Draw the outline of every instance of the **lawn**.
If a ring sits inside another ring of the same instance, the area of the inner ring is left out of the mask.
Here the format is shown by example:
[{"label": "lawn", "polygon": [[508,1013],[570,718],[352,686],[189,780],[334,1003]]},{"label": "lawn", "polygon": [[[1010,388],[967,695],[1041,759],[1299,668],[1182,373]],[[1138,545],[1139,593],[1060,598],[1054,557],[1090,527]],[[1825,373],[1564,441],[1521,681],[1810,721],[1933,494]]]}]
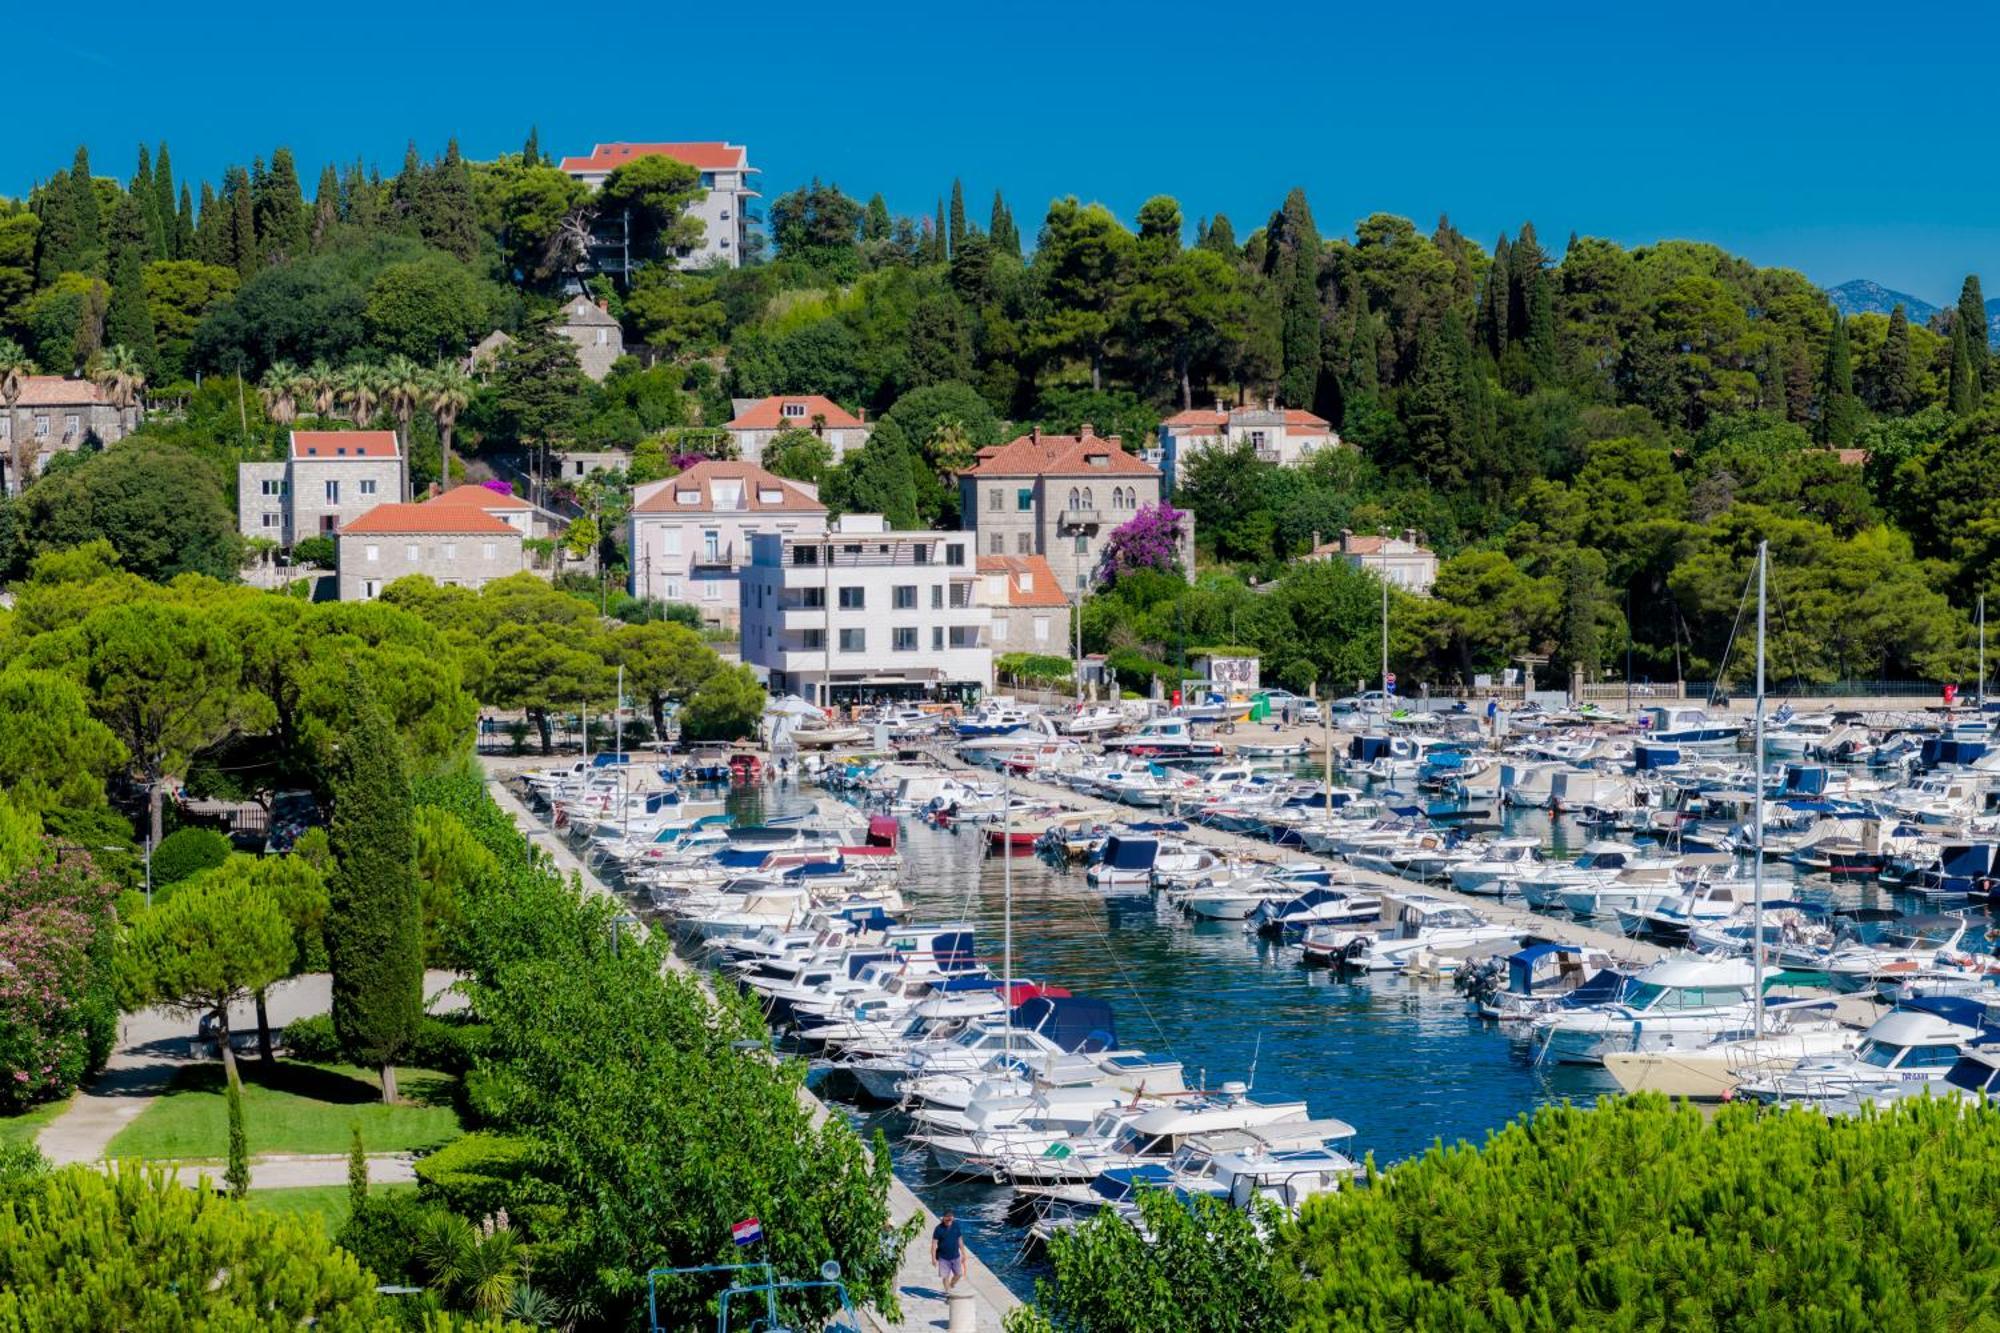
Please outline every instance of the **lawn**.
[{"label": "lawn", "polygon": [[0,1117],[0,1145],[19,1143],[33,1143],[45,1127],[69,1105],[69,1099],[65,1098],[38,1106],[22,1114]]},{"label": "lawn", "polygon": [[[403,1101],[389,1107],[381,1103],[377,1072],[341,1065],[319,1065],[282,1061],[268,1074],[259,1060],[240,1061],[246,1133],[251,1156],[263,1154],[329,1154],[349,1151],[352,1125],[359,1123],[365,1150],[371,1153],[435,1148],[463,1133],[451,1099],[454,1081],[446,1075],[424,1070],[398,1070],[398,1082]],[[221,1161],[227,1154],[227,1117],[222,1066],[218,1063],[191,1067],[177,1076],[173,1090],[159,1098],[111,1141],[106,1156]]]},{"label": "lawn", "polygon": [[[329,1237],[335,1236],[348,1217],[348,1187],[344,1184],[249,1191],[245,1199],[253,1210],[282,1216],[310,1216],[318,1219]],[[411,1182],[370,1184],[370,1197],[413,1191],[417,1187]]]}]

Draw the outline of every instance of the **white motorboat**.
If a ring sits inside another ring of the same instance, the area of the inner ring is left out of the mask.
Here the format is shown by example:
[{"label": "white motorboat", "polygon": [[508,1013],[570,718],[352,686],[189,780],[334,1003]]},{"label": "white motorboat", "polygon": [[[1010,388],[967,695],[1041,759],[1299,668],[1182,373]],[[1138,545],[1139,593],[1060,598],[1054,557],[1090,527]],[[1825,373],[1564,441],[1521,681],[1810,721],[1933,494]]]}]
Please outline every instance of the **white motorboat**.
[{"label": "white motorboat", "polygon": [[1301,944],[1305,961],[1342,966],[1361,971],[1389,971],[1401,968],[1417,954],[1464,956],[1476,950],[1519,944],[1523,932],[1519,928],[1494,924],[1469,908],[1426,894],[1407,894],[1395,900],[1398,915],[1388,929],[1378,930],[1320,926],[1307,930]]},{"label": "white motorboat", "polygon": [[1851,1093],[1860,1087],[1897,1083],[1931,1083],[1942,1079],[1951,1069],[1966,1045],[2000,1035],[1986,1029],[1985,1007],[1975,1001],[1951,997],[1909,1001],[1874,1021],[1853,1050],[1799,1061],[1789,1072],[1739,1083],[1739,1094],[1767,1103],[1816,1102]]},{"label": "white motorboat", "polygon": [[1753,964],[1748,960],[1675,956],[1658,961],[1640,972],[1617,1002],[1588,1008],[1560,1009],[1533,1019],[1533,1034],[1545,1057],[1564,1063],[1599,1063],[1611,1051],[1700,1047],[1723,1035],[1746,1035],[1752,1026]]},{"label": "white motorboat", "polygon": [[1494,840],[1474,858],[1451,865],[1445,872],[1453,887],[1462,892],[1504,898],[1515,883],[1542,864],[1540,840],[1533,837],[1508,837]]}]

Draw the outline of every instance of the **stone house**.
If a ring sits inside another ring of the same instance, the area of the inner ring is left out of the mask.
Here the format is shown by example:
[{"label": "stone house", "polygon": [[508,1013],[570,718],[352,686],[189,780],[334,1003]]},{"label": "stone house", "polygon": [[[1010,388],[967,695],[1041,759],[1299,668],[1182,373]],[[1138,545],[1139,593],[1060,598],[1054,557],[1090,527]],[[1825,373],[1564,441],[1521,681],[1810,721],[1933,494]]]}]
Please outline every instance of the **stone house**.
[{"label": "stone house", "polygon": [[612,366],[624,353],[622,328],[604,305],[580,293],[570,300],[555,317],[551,327],[574,344],[583,373],[594,382],[603,382]]},{"label": "stone house", "polygon": [[1039,555],[979,555],[976,561],[980,579],[979,600],[991,610],[990,640],[993,654],[1026,653],[1064,657],[1071,656],[1071,606],[1046,558]]},{"label": "stone house", "polygon": [[732,399],[735,416],[725,425],[738,457],[761,466],[766,447],[778,436],[793,430],[809,430],[828,443],[834,462],[840,462],[847,453],[864,445],[874,427],[822,395],[780,395],[758,399]]},{"label": "stone house", "polygon": [[1407,528],[1398,537],[1362,535],[1343,530],[1336,542],[1316,543],[1311,552],[1303,558],[1309,560],[1343,560],[1356,568],[1369,569],[1392,586],[1421,595],[1428,595],[1437,575],[1438,561],[1435,554],[1421,544],[1420,534]]},{"label": "stone house", "polygon": [[270,538],[286,548],[309,536],[329,535],[381,504],[402,501],[407,483],[405,462],[393,431],[342,430],[334,431],[291,431],[285,460],[239,463],[239,530],[244,536]]},{"label": "stone house", "polygon": [[336,535],[338,600],[345,601],[373,600],[390,583],[406,575],[424,574],[440,585],[477,589],[494,580],[526,569],[521,530],[475,503],[432,503],[421,504],[384,503],[343,524]]},{"label": "stone house", "polygon": [[[747,163],[747,150],[737,144],[713,142],[607,143],[594,145],[590,155],[564,157],[559,169],[596,191],[617,167],[644,156],[666,156],[697,169],[703,193],[686,211],[703,225],[703,242],[679,261],[680,267],[740,266],[749,231],[751,202],[761,196],[751,188],[750,177],[759,171]],[[592,270],[629,276],[633,261],[621,215],[601,215],[596,221],[588,256]]]},{"label": "stone house", "polygon": [[630,577],[628,589],[633,596],[694,604],[707,622],[718,626],[735,625],[738,616],[740,572],[751,558],[750,538],[757,533],[774,533],[784,537],[816,538],[827,530],[827,511],[811,485],[778,477],[753,464],[734,460],[711,460],[695,465],[675,477],[635,487],[627,524]]},{"label": "stone house", "polygon": [[1195,409],[1181,412],[1161,422],[1159,433],[1163,464],[1171,486],[1177,483],[1177,467],[1196,453],[1225,444],[1229,446],[1252,445],[1259,459],[1287,466],[1299,464],[1321,450],[1340,446],[1342,440],[1330,423],[1310,412],[1279,407],[1267,399],[1260,405],[1227,406],[1218,401],[1213,410]]},{"label": "stone house", "polygon": [[39,375],[26,376],[22,392],[11,414],[0,402],[0,473],[7,493],[19,493],[20,483],[13,475],[15,431],[36,442],[36,459],[29,480],[40,471],[41,459],[52,453],[75,451],[93,438],[103,445],[115,443],[139,427],[144,418],[143,408],[137,403],[122,409],[114,406],[99,385],[87,379]]}]

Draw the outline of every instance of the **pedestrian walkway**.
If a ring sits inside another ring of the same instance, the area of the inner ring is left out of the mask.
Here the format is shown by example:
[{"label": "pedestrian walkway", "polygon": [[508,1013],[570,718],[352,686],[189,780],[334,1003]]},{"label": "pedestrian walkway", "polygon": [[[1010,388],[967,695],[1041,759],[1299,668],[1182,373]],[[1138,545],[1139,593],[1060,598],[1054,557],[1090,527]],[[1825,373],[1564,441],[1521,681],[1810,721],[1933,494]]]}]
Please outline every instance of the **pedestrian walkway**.
[{"label": "pedestrian walkway", "polygon": [[[251,1164],[251,1189],[280,1189],[347,1185],[349,1160],[344,1154],[326,1155],[270,1155],[254,1158]],[[415,1154],[405,1152],[367,1155],[370,1184],[414,1183]],[[224,1167],[220,1162],[164,1163],[180,1184],[192,1186],[205,1179],[220,1186]]]}]

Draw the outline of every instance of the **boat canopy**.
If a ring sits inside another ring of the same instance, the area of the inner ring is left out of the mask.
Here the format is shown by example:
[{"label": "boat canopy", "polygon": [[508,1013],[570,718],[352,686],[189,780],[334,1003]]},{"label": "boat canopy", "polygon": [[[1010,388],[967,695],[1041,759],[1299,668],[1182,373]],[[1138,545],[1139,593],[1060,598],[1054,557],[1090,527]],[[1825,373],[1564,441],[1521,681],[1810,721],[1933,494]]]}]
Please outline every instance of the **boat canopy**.
[{"label": "boat canopy", "polygon": [[1666,744],[1642,744],[1634,746],[1634,757],[1635,769],[1640,771],[1677,766],[1683,757],[1678,746]]},{"label": "boat canopy", "polygon": [[1906,1011],[1917,1011],[1943,1019],[1947,1022],[1976,1030],[1984,1029],[1987,1025],[1985,1005],[1977,999],[1963,996],[1928,996],[1906,1000],[1897,1008]]},{"label": "boat canopy", "polygon": [[1632,978],[1608,966],[1599,970],[1578,987],[1565,995],[1556,1003],[1565,1008],[1588,1008],[1620,1001],[1627,989]]},{"label": "boat canopy", "polygon": [[1943,737],[1931,737],[1922,743],[1921,762],[1925,767],[1933,767],[1955,765],[1969,765],[1986,754],[1988,747],[1984,741],[1960,740]]},{"label": "boat canopy", "polygon": [[1782,790],[1816,797],[1826,791],[1830,772],[1822,765],[1794,765],[1785,766]]},{"label": "boat canopy", "polygon": [[893,816],[883,815],[874,815],[869,818],[867,828],[867,845],[874,847],[894,848],[897,844],[900,828],[899,822]]},{"label": "boat canopy", "polygon": [[591,768],[604,768],[623,765],[628,762],[628,756],[621,752],[601,752],[591,758]]},{"label": "boat canopy", "polygon": [[1113,835],[1107,839],[1103,849],[1101,864],[1113,870],[1136,871],[1150,871],[1156,859],[1159,844],[1156,838]]},{"label": "boat canopy", "polygon": [[[1533,994],[1538,978],[1537,969],[1553,960],[1574,960],[1580,970],[1583,951],[1580,946],[1556,942],[1549,942],[1528,946],[1508,956],[1509,990],[1517,994]],[[1553,978],[1544,976],[1539,979],[1545,983]]]},{"label": "boat canopy", "polygon": [[1117,1045],[1112,1007],[1108,1002],[1093,998],[1073,996],[1058,997],[1045,995],[1032,998],[1018,1006],[1016,1024],[1039,1032],[1067,1051],[1115,1049]]}]

